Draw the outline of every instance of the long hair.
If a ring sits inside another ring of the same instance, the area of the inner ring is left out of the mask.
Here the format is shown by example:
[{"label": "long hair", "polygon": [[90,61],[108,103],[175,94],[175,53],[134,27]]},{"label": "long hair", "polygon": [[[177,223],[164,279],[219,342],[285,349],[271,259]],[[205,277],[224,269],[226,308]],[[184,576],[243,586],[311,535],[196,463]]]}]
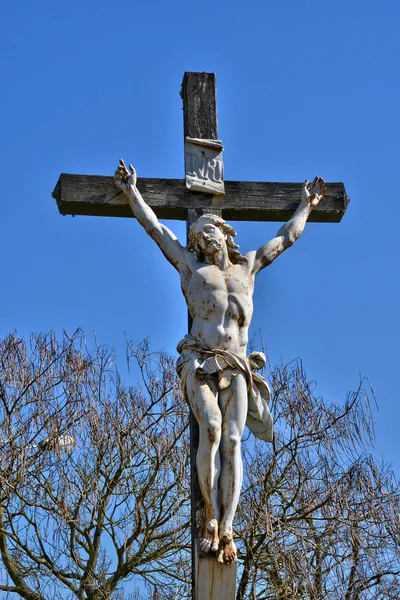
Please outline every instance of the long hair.
[{"label": "long hair", "polygon": [[189,251],[194,252],[197,258],[200,262],[204,262],[205,257],[203,252],[198,245],[195,230],[199,222],[204,221],[210,222],[219,228],[225,236],[227,248],[228,256],[230,260],[233,264],[237,264],[247,262],[247,258],[240,254],[238,248],[240,247],[235,243],[233,238],[237,235],[232,226],[227,223],[222,217],[214,214],[202,214],[196,222],[191,225],[189,232],[189,241],[187,248]]}]

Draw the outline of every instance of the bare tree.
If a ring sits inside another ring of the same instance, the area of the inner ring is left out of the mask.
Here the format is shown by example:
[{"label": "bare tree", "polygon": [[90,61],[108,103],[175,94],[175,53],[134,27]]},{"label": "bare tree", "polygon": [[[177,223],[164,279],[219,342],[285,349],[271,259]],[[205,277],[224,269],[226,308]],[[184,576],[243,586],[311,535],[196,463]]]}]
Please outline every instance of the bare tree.
[{"label": "bare tree", "polygon": [[[80,331],[71,338],[66,336],[58,343],[53,334],[33,337],[29,346],[13,334],[0,342],[0,591],[9,599],[18,595],[29,600],[77,598],[81,600],[130,599],[182,600],[190,598],[189,482],[187,409],[181,396],[173,358],[165,353],[151,353],[146,342],[137,348],[128,344],[128,358],[139,384],[129,387],[122,385],[112,353],[100,346],[89,352]],[[399,489],[394,475],[385,464],[377,464],[368,453],[374,435],[369,399],[374,397],[365,380],[342,404],[329,403],[317,396],[315,386],[309,383],[299,362],[271,370],[275,432],[274,444],[259,443],[249,436],[244,445],[245,478],[235,525],[239,543],[239,575],[237,600],[339,600],[398,600],[400,587],[400,532]],[[129,595],[126,583],[132,576],[144,584]]]},{"label": "bare tree", "polygon": [[237,532],[242,541],[241,554],[243,565],[236,600],[284,600],[339,600],[396,599],[400,592],[400,497],[398,484],[393,474],[385,464],[378,465],[366,451],[373,440],[373,422],[368,398],[373,396],[367,381],[361,381],[357,391],[348,395],[345,404],[329,404],[316,395],[312,385],[308,382],[300,363],[275,368],[272,375],[274,416],[276,433],[273,445],[268,447],[249,441],[245,450],[246,478],[237,521]]},{"label": "bare tree", "polygon": [[129,359],[136,361],[142,381],[140,387],[123,387],[111,353],[104,347],[98,347],[91,354],[85,347],[83,336],[78,332],[70,339],[67,335],[59,344],[53,334],[33,337],[29,348],[13,334],[0,342],[0,547],[3,567],[0,577],[0,590],[32,600],[74,597],[91,600],[128,597],[121,592],[121,583],[136,574],[151,585],[157,583],[168,572],[175,588],[188,578],[185,560],[176,560],[189,546],[187,409],[182,402],[172,358],[163,353],[150,354],[146,343],[137,348],[129,347]]}]

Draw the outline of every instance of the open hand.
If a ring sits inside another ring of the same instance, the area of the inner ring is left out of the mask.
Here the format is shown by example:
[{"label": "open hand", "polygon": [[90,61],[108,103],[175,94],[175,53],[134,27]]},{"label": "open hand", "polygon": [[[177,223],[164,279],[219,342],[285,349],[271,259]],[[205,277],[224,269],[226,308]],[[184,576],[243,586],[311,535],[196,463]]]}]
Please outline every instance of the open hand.
[{"label": "open hand", "polygon": [[134,168],[130,163],[129,168],[129,172],[123,160],[120,158],[119,164],[115,172],[114,176],[114,180],[117,187],[123,191],[126,192],[129,186],[136,187],[136,183],[137,179],[136,172]]},{"label": "open hand", "polygon": [[310,184],[306,179],[302,187],[301,199],[309,202],[312,207],[316,207],[326,192],[325,183],[324,179],[316,176]]}]

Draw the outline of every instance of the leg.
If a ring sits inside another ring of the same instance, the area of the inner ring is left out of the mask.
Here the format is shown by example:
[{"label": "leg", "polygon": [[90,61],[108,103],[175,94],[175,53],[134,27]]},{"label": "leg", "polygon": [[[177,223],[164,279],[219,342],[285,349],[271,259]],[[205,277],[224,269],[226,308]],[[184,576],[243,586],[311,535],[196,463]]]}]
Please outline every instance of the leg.
[{"label": "leg", "polygon": [[219,511],[217,499],[218,489],[218,481],[220,473],[220,462],[219,447],[221,436],[221,412],[218,405],[217,397],[218,391],[216,382],[212,379],[199,378],[194,372],[188,374],[186,381],[186,389],[189,402],[194,415],[199,425],[199,445],[196,459],[196,463],[200,486],[205,506],[205,522],[200,535],[200,546],[203,551],[217,551],[219,543],[218,534]]},{"label": "leg", "polygon": [[230,386],[220,392],[219,399],[223,423],[221,444],[220,448],[221,454],[222,470],[220,480],[222,502],[219,532],[221,543],[218,558],[219,562],[229,564],[236,560],[236,549],[233,539],[233,532],[232,525],[239,499],[243,475],[241,452],[241,440],[247,416],[247,384],[243,373],[237,373]]}]

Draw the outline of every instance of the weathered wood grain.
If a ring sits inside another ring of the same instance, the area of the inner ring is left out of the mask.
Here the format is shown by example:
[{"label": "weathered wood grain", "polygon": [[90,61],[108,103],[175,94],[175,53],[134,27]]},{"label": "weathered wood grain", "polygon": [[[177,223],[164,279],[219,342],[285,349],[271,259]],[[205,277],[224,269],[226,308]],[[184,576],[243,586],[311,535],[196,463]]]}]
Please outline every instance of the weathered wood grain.
[{"label": "weathered wood grain", "polygon": [[236,593],[237,561],[230,565],[223,565],[218,563],[214,555],[206,555],[199,549],[199,540],[196,540],[195,565],[195,578],[196,586],[194,600],[234,600]]},{"label": "weathered wood grain", "polygon": [[218,139],[217,105],[216,96],[216,77],[214,73],[196,72],[186,72],[183,77],[181,93],[183,104],[184,136],[203,139]]},{"label": "weathered wood grain", "polygon": [[[263,221],[287,221],[296,209],[300,200],[301,183],[245,182],[225,181],[225,197],[220,198],[198,193],[194,193],[187,190],[183,179],[153,179],[139,178],[137,185],[145,200],[154,210],[158,218],[167,219],[186,220],[188,209],[222,210],[222,215],[226,220]],[[116,188],[112,177],[106,176],[61,174],[53,194],[61,214],[78,215],[132,217],[132,213],[126,196]],[[348,205],[348,200],[343,183],[326,183],[327,192],[323,199],[310,215],[308,222],[340,222]]]}]

